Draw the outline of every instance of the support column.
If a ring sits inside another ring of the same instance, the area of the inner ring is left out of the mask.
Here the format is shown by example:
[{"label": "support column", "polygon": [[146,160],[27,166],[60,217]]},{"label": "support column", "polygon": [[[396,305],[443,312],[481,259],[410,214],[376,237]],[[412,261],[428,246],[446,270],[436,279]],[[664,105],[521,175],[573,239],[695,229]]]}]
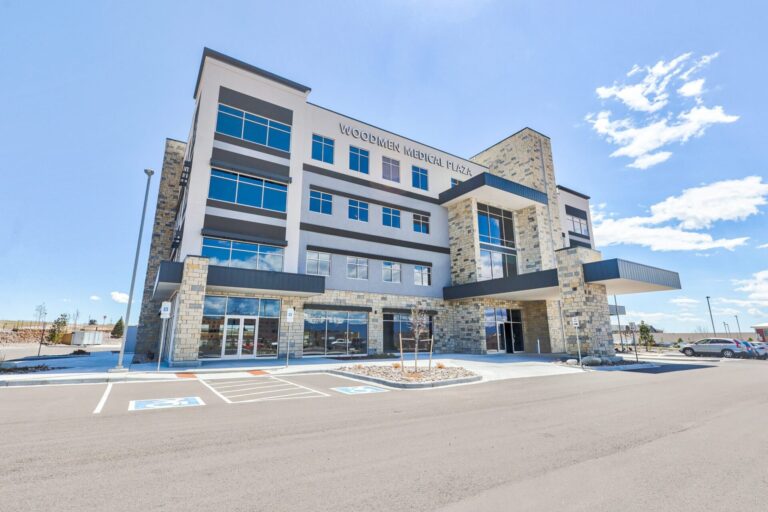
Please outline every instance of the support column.
[{"label": "support column", "polygon": [[[583,263],[601,260],[600,252],[587,248],[575,247],[556,251],[558,274],[567,342],[567,352],[573,354],[577,353],[577,331],[583,354],[599,356],[615,356],[606,289],[604,285],[586,283],[584,279]],[[577,328],[572,325],[572,317],[578,318],[581,325]]]},{"label": "support column", "polygon": [[198,354],[199,346],[208,268],[208,258],[197,256],[187,256],[184,262],[181,284],[178,293],[178,304],[173,321],[175,326],[174,331],[173,348],[170,360],[170,366],[186,366],[199,365]]}]

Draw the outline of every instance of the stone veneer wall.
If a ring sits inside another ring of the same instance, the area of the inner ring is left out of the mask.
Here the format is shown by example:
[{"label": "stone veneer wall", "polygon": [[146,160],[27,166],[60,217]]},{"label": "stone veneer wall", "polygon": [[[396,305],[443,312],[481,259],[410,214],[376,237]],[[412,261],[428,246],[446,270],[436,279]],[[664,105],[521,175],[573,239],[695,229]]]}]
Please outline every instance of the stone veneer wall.
[{"label": "stone veneer wall", "polygon": [[547,301],[525,301],[520,303],[522,307],[524,347],[525,352],[536,353],[538,349],[537,344],[537,338],[540,343],[540,348],[542,353],[547,353],[551,352],[551,348],[550,335],[548,326]]},{"label": "stone veneer wall", "polygon": [[179,197],[180,182],[187,143],[171,139],[166,139],[164,155],[161,173],[147,267],[140,311],[134,360],[138,362],[147,359],[147,353],[157,352],[161,328],[161,321],[159,317],[160,301],[151,300],[160,261],[169,259],[174,235],[176,208]]},{"label": "stone veneer wall", "polygon": [[479,255],[480,251],[477,218],[477,203],[474,199],[469,198],[448,206],[449,240],[451,263],[451,278],[454,285],[470,283],[478,280],[479,270]]},{"label": "stone veneer wall", "polygon": [[171,355],[171,365],[188,363],[198,361],[199,344],[203,313],[204,298],[206,294],[206,285],[208,269],[208,258],[196,256],[187,256],[184,261],[182,280],[177,295],[176,309],[173,317],[174,329],[173,351]]},{"label": "stone veneer wall", "polygon": [[[586,283],[584,279],[583,263],[601,260],[600,252],[587,248],[575,247],[575,248],[557,250],[558,271],[565,322],[565,331],[567,335],[567,351],[573,354],[577,353],[577,330],[582,353],[601,356],[615,356],[606,289],[604,285]],[[578,317],[580,324],[578,328],[571,326],[572,317]]]},{"label": "stone veneer wall", "polygon": [[515,217],[519,265],[521,273],[555,268],[556,263],[554,253],[563,244],[559,216],[559,207],[550,139],[528,127],[474,156],[472,160],[488,167],[491,173],[546,193],[548,197],[549,206],[537,205],[518,211]]}]

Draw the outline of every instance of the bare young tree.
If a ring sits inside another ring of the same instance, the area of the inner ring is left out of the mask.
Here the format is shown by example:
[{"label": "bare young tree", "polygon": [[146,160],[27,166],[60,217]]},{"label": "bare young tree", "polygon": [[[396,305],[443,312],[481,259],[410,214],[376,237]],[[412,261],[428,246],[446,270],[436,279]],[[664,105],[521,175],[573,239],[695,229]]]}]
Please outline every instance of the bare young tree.
[{"label": "bare young tree", "polygon": [[[418,358],[419,344],[422,339],[429,336],[429,318],[426,310],[419,304],[415,304],[411,309],[411,321],[413,330],[414,342],[414,371],[418,373]],[[430,370],[431,368],[432,348],[431,337],[428,338],[430,349]]]}]

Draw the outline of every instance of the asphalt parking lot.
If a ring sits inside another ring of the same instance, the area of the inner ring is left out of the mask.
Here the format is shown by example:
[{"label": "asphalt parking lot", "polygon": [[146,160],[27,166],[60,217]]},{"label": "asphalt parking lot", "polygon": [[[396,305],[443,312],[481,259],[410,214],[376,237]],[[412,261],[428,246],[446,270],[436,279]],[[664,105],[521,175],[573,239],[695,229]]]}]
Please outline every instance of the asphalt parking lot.
[{"label": "asphalt parking lot", "polygon": [[[339,391],[370,384],[325,374],[280,376],[260,375],[227,375],[162,383],[123,383],[84,385],[0,388],[0,429],[3,433],[4,470],[0,475],[4,510],[387,510],[511,510],[567,510],[764,510],[768,494],[768,432],[763,428],[768,412],[766,365],[759,361],[731,361],[662,372],[591,372],[535,378],[524,378],[430,390]],[[136,406],[146,400],[154,406]]]}]

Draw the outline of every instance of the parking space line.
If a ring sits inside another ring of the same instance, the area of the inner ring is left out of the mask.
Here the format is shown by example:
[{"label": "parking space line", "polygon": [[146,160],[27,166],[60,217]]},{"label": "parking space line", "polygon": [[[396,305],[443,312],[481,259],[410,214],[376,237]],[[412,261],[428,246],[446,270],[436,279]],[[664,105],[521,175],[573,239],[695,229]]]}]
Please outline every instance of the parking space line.
[{"label": "parking space line", "polygon": [[[317,396],[310,396],[315,395],[319,392],[313,391],[305,391],[286,395],[282,395],[275,397],[269,397],[259,398],[248,400],[240,400],[233,403],[250,403],[264,401],[270,401],[285,400],[307,398],[312,398]],[[329,395],[324,395],[325,398]],[[306,395],[304,396],[298,396],[300,395]]]},{"label": "parking space line", "polygon": [[[270,393],[274,393],[279,391],[292,389],[292,386],[283,386],[282,388],[278,389],[272,389],[265,391],[261,391],[241,394],[233,395],[229,395],[229,398],[235,398],[245,396],[257,395],[261,394]],[[307,392],[302,392],[305,393],[309,393]]]},{"label": "parking space line", "polygon": [[202,383],[205,386],[225,402],[231,404],[232,402],[227,398],[216,390],[215,388],[208,384],[205,380],[201,379],[198,379],[198,382]]},{"label": "parking space line", "polygon": [[245,391],[269,389],[279,387],[285,387],[288,385],[284,383],[271,383],[267,385],[253,386],[241,388],[223,390],[219,389],[220,392],[228,394],[241,392]]},{"label": "parking space line", "polygon": [[217,386],[221,388],[226,387],[233,385],[239,385],[251,383],[260,381],[259,380],[259,379],[254,378],[250,378],[248,379],[229,381],[225,381],[225,383],[224,384],[220,384],[216,383]]},{"label": "parking space line", "polygon": [[107,386],[101,398],[93,412],[93,414],[100,414],[104,406],[111,391],[112,387],[111,381]]},{"label": "parking space line", "polygon": [[320,394],[327,397],[331,395],[329,395],[325,393],[293,382],[284,380],[278,377],[274,376],[272,376],[273,379],[293,385],[307,390],[316,393]]},{"label": "parking space line", "polygon": [[250,382],[230,385],[216,385],[216,388],[220,390],[235,390],[238,388],[248,387],[255,386],[253,387],[273,385],[275,383],[271,380],[267,381],[259,381],[255,380]]}]

